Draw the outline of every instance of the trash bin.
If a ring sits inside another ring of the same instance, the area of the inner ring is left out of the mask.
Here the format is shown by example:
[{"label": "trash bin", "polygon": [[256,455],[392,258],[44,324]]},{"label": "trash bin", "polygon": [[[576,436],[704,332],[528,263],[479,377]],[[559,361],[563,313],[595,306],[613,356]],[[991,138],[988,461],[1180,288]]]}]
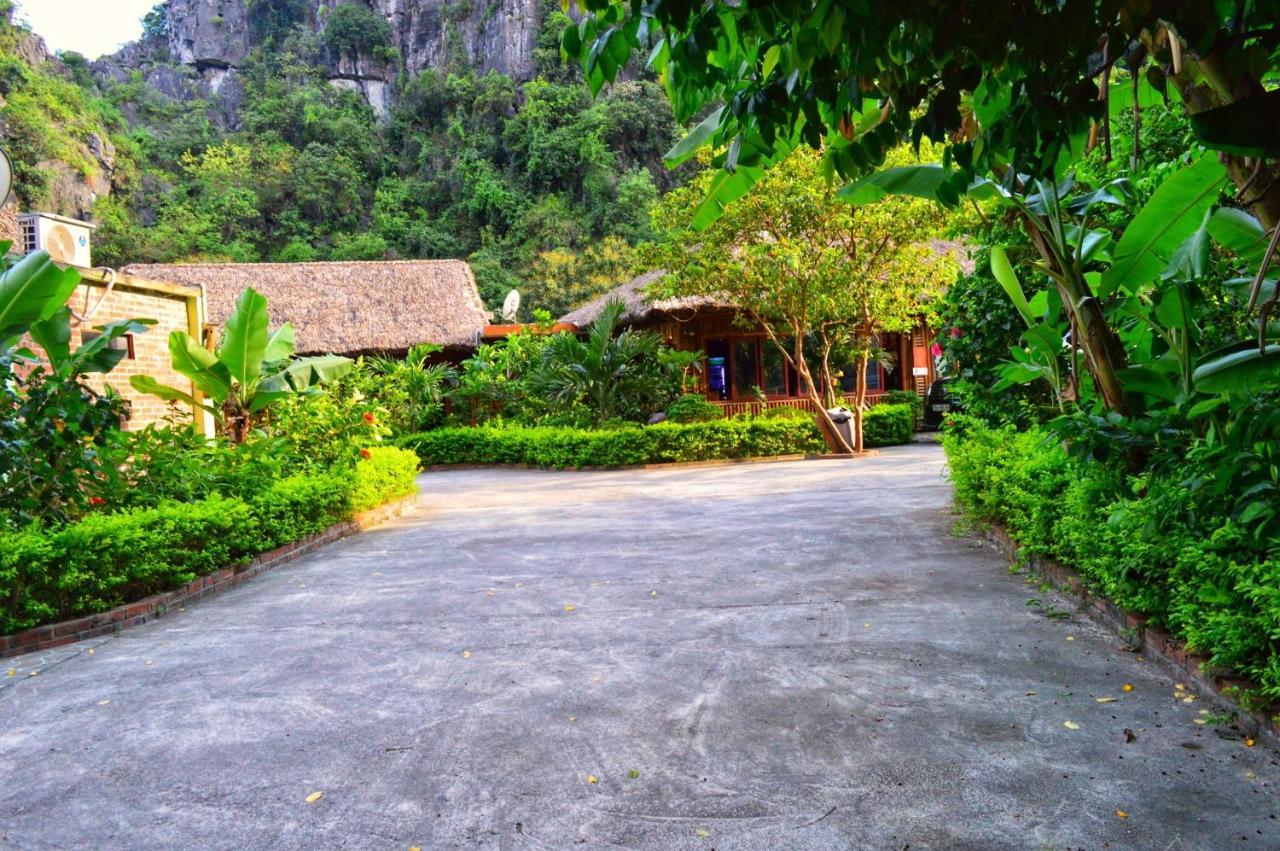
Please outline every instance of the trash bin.
[{"label": "trash bin", "polygon": [[853,427],[852,423],[853,417],[853,412],[847,408],[842,406],[827,409],[827,413],[844,440],[851,448],[854,444]]}]

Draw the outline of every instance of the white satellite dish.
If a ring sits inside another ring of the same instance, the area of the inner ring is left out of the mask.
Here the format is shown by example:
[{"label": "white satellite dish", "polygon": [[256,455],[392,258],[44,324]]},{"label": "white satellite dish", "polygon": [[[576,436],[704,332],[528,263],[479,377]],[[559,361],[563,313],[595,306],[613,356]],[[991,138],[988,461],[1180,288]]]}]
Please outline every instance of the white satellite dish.
[{"label": "white satellite dish", "polygon": [[506,296],[501,312],[502,317],[504,321],[510,323],[515,321],[521,302],[521,297],[518,290],[513,289]]},{"label": "white satellite dish", "polygon": [[6,205],[11,199],[13,187],[13,170],[11,161],[6,151],[0,148],[0,207]]}]

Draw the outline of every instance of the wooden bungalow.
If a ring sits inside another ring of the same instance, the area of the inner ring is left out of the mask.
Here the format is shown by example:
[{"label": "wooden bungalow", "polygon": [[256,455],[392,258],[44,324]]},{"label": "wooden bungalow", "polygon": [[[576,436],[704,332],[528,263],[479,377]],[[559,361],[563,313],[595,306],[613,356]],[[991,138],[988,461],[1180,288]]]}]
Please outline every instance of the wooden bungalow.
[{"label": "wooden bungalow", "polygon": [[459,260],[404,260],[294,263],[238,263],[136,264],[124,269],[133,275],[202,287],[207,305],[206,336],[215,333],[231,314],[241,293],[250,286],[266,297],[273,327],[288,321],[294,325],[298,354],[401,355],[417,343],[433,343],[444,347],[444,359],[456,361],[469,356],[480,341],[491,314],[482,301],[469,265]]},{"label": "wooden bungalow", "polygon": [[[581,329],[592,323],[609,300],[621,300],[626,308],[621,321],[632,327],[656,331],[674,348],[705,353],[698,387],[709,400],[726,407],[726,413],[759,412],[762,407],[811,408],[795,374],[763,329],[744,322],[737,308],[703,297],[652,299],[645,290],[665,273],[651,271],[566,314],[560,321]],[[908,390],[924,396],[935,377],[935,363],[931,353],[934,332],[921,321],[909,334],[886,334],[879,345],[894,355],[892,368],[871,364],[867,373],[868,404],[878,404],[889,390]],[[854,389],[853,367],[848,367],[840,381],[847,400],[852,401]],[[758,389],[766,399],[760,402]]]}]

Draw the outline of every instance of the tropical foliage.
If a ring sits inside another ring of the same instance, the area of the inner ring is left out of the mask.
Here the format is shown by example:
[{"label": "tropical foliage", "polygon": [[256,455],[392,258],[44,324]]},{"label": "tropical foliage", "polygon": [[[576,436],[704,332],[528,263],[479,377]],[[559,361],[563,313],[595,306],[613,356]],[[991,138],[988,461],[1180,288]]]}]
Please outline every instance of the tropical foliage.
[{"label": "tropical foliage", "polygon": [[296,394],[319,394],[320,385],[338,379],[351,370],[352,360],[332,355],[294,359],[294,332],[289,322],[270,332],[266,299],[250,287],[243,292],[227,320],[219,347],[211,352],[186,332],[176,331],[169,336],[169,348],[175,371],[189,378],[209,402],[178,388],[166,387],[148,375],[133,375],[129,381],[136,390],[204,409],[215,418],[220,431],[236,443],[243,443],[252,428],[266,420],[268,406]]},{"label": "tropical foliage", "polygon": [[[656,216],[659,229],[671,236],[648,254],[654,267],[670,270],[659,287],[663,294],[721,299],[738,306],[746,319],[764,329],[788,366],[794,369],[814,406],[823,411],[837,404],[838,368],[851,363],[855,380],[854,444],[843,449],[861,451],[867,367],[884,333],[910,331],[959,270],[954,259],[934,246],[947,224],[946,213],[934,203],[906,197],[875,206],[853,206],[836,197],[821,174],[821,156],[799,149],[763,177],[758,187],[696,233],[690,226],[699,214],[697,200],[718,177],[707,169],[684,188],[667,194]],[[912,155],[903,148],[894,152],[895,161],[908,161]]]}]

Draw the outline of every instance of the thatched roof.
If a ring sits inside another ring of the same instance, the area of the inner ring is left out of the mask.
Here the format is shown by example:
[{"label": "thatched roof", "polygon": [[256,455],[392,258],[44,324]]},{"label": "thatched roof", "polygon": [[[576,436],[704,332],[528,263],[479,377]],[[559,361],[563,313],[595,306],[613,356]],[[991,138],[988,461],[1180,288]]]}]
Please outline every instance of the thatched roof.
[{"label": "thatched roof", "polygon": [[674,298],[650,299],[645,292],[647,287],[661,279],[667,272],[659,270],[644,274],[577,308],[559,319],[563,323],[570,323],[584,329],[595,320],[609,301],[621,300],[626,308],[620,321],[626,324],[636,323],[656,313],[719,306],[714,299],[703,296],[691,296]]},{"label": "thatched roof", "polygon": [[412,260],[400,261],[285,263],[134,264],[123,271],[148,278],[204,286],[209,323],[223,325],[244,289],[251,286],[267,298],[273,327],[287,321],[294,325],[299,354],[334,353],[396,352],[425,341],[451,347],[475,346],[490,316],[481,299],[468,264],[455,260]]},{"label": "thatched roof", "polygon": [[[606,303],[613,300],[622,300],[626,307],[620,321],[626,324],[632,324],[643,320],[657,313],[668,313],[683,310],[712,307],[731,308],[735,305],[706,296],[692,296],[671,298],[651,299],[645,293],[646,288],[662,278],[667,272],[659,270],[644,274],[579,307],[560,318],[559,322],[570,323],[584,329],[598,317]],[[965,274],[971,274],[975,267],[971,246],[961,241],[932,240],[929,245],[938,256],[948,256],[956,262]]]}]

